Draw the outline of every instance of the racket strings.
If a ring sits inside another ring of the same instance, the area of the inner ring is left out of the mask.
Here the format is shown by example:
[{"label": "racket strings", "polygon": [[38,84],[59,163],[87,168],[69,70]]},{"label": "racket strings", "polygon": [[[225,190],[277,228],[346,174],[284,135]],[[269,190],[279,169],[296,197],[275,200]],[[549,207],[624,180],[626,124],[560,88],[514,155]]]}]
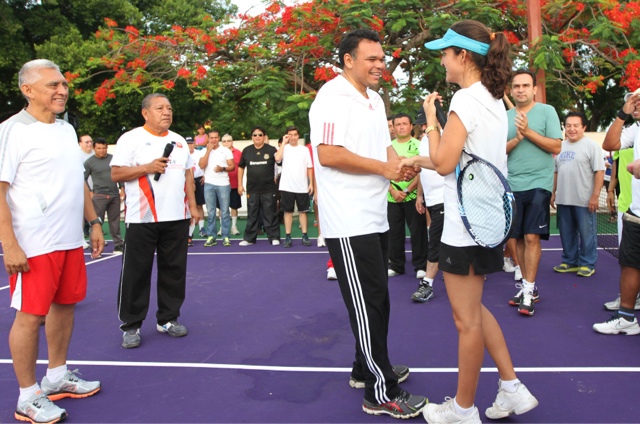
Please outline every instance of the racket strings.
[{"label": "racket strings", "polygon": [[463,169],[459,186],[459,196],[461,215],[468,223],[467,228],[478,244],[489,247],[493,247],[503,242],[511,227],[512,207],[513,203],[511,202],[512,194],[506,191],[500,178],[490,166],[482,162],[473,162]]}]

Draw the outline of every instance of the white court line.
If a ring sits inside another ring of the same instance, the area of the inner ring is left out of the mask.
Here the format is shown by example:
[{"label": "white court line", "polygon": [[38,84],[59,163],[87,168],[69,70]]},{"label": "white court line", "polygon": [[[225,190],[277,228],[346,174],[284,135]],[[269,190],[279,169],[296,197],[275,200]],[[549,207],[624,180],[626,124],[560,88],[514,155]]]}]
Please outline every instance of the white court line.
[{"label": "white court line", "polygon": [[[254,370],[259,371],[304,372],[327,372],[342,373],[351,372],[351,367],[299,367],[277,366],[230,364],[184,363],[160,362],[103,361],[102,361],[67,361],[68,365],[104,366],[129,367],[185,368],[206,369]],[[560,372],[570,373],[575,372],[640,372],[640,367],[520,367],[515,369],[516,372],[532,373],[544,372],[546,373],[551,372],[555,373]],[[459,368],[411,368],[411,372],[416,373],[457,373]],[[487,367],[481,369],[481,372],[497,373],[497,368]],[[0,359],[0,364],[12,364],[11,359]],[[45,360],[38,360],[37,363],[46,365],[49,362]]]}]

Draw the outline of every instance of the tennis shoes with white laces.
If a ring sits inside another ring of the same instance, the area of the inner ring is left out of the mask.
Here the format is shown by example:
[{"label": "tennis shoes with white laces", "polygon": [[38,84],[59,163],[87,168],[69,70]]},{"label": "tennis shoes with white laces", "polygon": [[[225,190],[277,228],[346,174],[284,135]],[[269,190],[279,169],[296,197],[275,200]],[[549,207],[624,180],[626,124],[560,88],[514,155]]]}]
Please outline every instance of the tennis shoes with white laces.
[{"label": "tennis shoes with white laces", "polygon": [[[514,414],[518,415],[523,414],[533,409],[538,405],[538,401],[528,390],[525,385],[520,382],[516,383],[516,390],[512,393],[506,391],[502,386],[502,382],[499,379],[498,384],[499,388],[497,396],[492,406],[486,409],[485,416],[490,419],[502,419]],[[463,424],[481,424],[480,414],[477,407],[473,406],[469,413],[464,414],[457,409],[452,398],[446,397],[444,403],[440,404],[427,404],[423,411],[423,415],[427,423],[432,424],[465,423]]]}]

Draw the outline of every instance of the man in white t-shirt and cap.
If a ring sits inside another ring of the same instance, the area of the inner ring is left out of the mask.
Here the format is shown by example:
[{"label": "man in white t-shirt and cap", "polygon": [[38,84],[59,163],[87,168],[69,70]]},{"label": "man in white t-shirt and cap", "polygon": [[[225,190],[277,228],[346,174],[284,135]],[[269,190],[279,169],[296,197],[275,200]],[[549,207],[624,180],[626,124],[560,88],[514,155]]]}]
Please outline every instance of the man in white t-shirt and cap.
[{"label": "man in white t-shirt and cap", "polygon": [[414,169],[397,172],[400,160],[392,147],[386,120],[385,106],[380,96],[369,87],[377,87],[385,68],[385,55],[376,32],[369,30],[358,30],[347,33],[342,39],[339,48],[339,59],[343,72],[320,89],[310,111],[311,136],[318,193],[322,199],[321,227],[331,256],[356,342],[356,353],[349,383],[351,387],[366,389],[362,409],[373,415],[387,414],[397,418],[417,417],[426,404],[426,397],[409,394],[398,385],[410,375],[407,366],[392,366],[388,356],[387,337],[389,326],[390,304],[387,272],[389,237],[389,225],[387,219],[387,195],[389,180],[408,180],[416,176]]},{"label": "man in white t-shirt and cap", "polygon": [[[74,128],[56,116],[64,112],[68,96],[68,85],[58,66],[49,60],[39,59],[24,64],[18,75],[19,87],[28,104],[27,108],[0,124],[0,217],[0,231],[5,269],[9,277],[11,305],[16,311],[9,337],[9,346],[20,393],[14,417],[20,421],[41,422],[57,422],[66,419],[66,411],[52,403],[50,399],[83,398],[97,393],[101,386],[99,381],[84,381],[67,368],[67,354],[73,329],[75,305],[86,297],[87,282],[82,233],[80,222],[83,217],[90,222],[91,232],[92,257],[98,257],[105,246],[100,222],[94,210],[89,190],[83,179],[84,170]],[[40,329],[44,322],[48,348],[48,369],[40,385],[35,381]]]},{"label": "man in white t-shirt and cap", "polygon": [[142,113],[146,124],[122,135],[117,143],[111,164],[113,180],[124,184],[126,197],[125,223],[127,228],[120,281],[118,291],[118,317],[122,322],[120,327],[123,332],[122,348],[136,348],[141,344],[140,329],[149,309],[152,267],[157,254],[157,295],[158,310],[156,314],[157,331],[175,337],[187,336],[187,327],[177,322],[186,292],[186,274],[189,224],[199,218],[196,202],[192,168],[193,164],[186,141],[183,137],[169,130],[173,116],[173,110],[167,97],[159,93],[146,95],[142,102]]}]

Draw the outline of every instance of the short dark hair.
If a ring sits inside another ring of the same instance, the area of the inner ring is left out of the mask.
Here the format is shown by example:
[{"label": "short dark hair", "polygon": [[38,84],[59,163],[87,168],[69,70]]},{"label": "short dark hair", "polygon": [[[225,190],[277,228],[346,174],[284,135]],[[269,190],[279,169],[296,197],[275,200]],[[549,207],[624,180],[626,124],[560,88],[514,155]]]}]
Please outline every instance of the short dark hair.
[{"label": "short dark hair", "polygon": [[206,132],[208,134],[215,133],[219,135],[217,136],[220,136],[220,132],[218,130],[212,129]]},{"label": "short dark hair", "polygon": [[536,74],[532,71],[528,69],[522,68],[520,68],[513,73],[512,79],[512,81],[515,76],[523,74],[526,74],[532,77],[533,87],[537,87],[537,79]]},{"label": "short dark hair", "polygon": [[263,127],[259,126],[254,126],[252,130],[251,131],[252,135],[253,133],[256,129],[262,131],[263,134],[266,134],[266,132]]},{"label": "short dark hair", "polygon": [[392,123],[395,117],[395,115],[392,115],[387,117],[387,121],[392,121]]},{"label": "short dark hair", "polygon": [[583,128],[588,126],[588,121],[585,114],[581,112],[577,111],[572,111],[568,113],[567,114],[564,120],[566,126],[566,122],[569,117],[578,117],[581,119]]},{"label": "short dark hair", "polygon": [[95,148],[96,144],[109,145],[104,137],[96,137],[93,141],[93,145]]},{"label": "short dark hair", "polygon": [[414,124],[413,123],[412,117],[405,113],[399,113],[393,117],[393,123],[395,126],[395,121],[400,118],[408,118],[410,124]]},{"label": "short dark hair", "polygon": [[349,54],[353,57],[355,57],[355,52],[363,39],[379,43],[381,42],[379,34],[373,30],[367,29],[358,29],[345,34],[341,40],[339,46],[339,60],[341,67],[344,67],[344,55]]},{"label": "short dark hair", "polygon": [[291,131],[295,131],[299,133],[298,129],[297,127],[292,125],[293,126],[290,126],[286,127],[285,132],[287,134]]}]

